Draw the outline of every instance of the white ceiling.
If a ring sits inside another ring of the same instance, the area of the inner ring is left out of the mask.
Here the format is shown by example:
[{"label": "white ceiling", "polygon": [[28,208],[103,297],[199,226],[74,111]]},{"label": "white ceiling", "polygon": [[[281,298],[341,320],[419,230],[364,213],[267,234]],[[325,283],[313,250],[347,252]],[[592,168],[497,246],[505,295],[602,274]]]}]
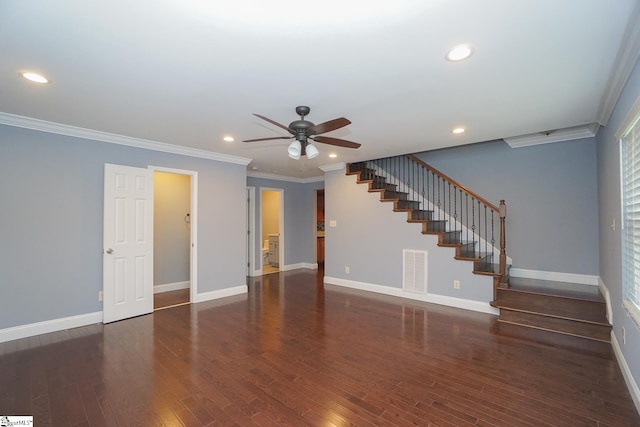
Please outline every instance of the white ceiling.
[{"label": "white ceiling", "polygon": [[[322,2],[239,0],[107,0],[4,0],[0,2],[0,112],[77,127],[252,159],[248,167],[260,172],[303,178],[323,175],[318,166],[421,151],[596,123],[605,124],[611,109],[611,92],[620,89],[619,50],[629,45],[630,27],[638,25],[638,0],[407,0],[381,1],[327,0]],[[354,150],[319,144],[320,154],[315,160],[287,158],[287,141],[243,143],[243,139],[285,135],[284,131],[251,115],[256,112],[285,125],[298,118],[293,110],[298,104],[312,107],[307,119],[317,124],[344,115],[353,124],[326,135],[362,143],[361,149]],[[458,43],[470,43],[476,52],[466,61],[455,63],[444,60],[446,52]],[[18,76],[21,70],[36,70],[46,75],[52,83],[38,86]],[[459,125],[469,130],[458,137],[449,131]],[[221,140],[227,133],[237,138],[233,144]],[[331,151],[339,154],[336,160],[326,157]]]}]

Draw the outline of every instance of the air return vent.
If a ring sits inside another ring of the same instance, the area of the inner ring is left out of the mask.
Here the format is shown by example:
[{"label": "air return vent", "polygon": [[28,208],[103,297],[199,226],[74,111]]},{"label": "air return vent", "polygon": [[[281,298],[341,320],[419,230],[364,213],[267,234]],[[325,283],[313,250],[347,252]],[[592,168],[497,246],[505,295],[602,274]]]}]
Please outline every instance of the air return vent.
[{"label": "air return vent", "polygon": [[426,294],[427,290],[427,252],[423,251],[404,249],[403,252],[403,290],[416,293]]}]

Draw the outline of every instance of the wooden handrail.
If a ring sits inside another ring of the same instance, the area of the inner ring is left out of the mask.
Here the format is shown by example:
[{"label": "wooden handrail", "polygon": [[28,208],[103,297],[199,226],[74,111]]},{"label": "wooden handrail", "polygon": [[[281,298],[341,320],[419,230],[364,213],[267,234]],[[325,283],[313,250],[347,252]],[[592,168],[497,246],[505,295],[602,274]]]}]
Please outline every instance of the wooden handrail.
[{"label": "wooden handrail", "polygon": [[436,175],[451,183],[456,187],[460,189],[465,193],[471,196],[484,204],[492,210],[496,212],[500,212],[500,209],[496,206],[459,183],[443,173],[432,167],[414,155],[412,154],[408,154],[405,156],[416,162]]}]

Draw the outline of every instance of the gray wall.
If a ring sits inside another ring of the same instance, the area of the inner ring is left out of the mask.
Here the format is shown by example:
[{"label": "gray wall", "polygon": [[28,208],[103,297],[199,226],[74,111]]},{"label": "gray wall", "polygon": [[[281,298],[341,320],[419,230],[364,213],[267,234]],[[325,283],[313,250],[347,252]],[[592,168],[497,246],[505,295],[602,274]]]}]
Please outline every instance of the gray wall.
[{"label": "gray wall", "polygon": [[202,293],[245,284],[245,203],[246,170],[244,166],[140,149],[0,125],[0,228],[0,283],[2,306],[0,313],[0,329],[24,324],[101,311],[102,304],[97,297],[102,287],[102,240],[104,162],[138,167],[159,166],[198,171],[199,188],[198,269],[198,292]]},{"label": "gray wall", "polygon": [[[640,65],[637,64],[631,75],[607,125],[598,132],[597,139],[598,167],[599,205],[600,219],[599,223],[600,249],[600,277],[609,290],[613,309],[613,331],[620,346],[634,378],[636,384],[640,384],[640,328],[633,321],[622,306],[622,270],[620,220],[621,216],[619,146],[614,136],[633,104],[640,96]],[[624,326],[626,333],[626,344],[622,345],[621,330]],[[617,226],[615,231],[609,226],[614,218]]]},{"label": "gray wall", "polygon": [[[421,225],[406,223],[407,213],[393,212],[393,203],[380,202],[380,193],[369,193],[366,185],[356,183],[356,176],[346,176],[344,170],[327,172],[325,176],[325,277],[358,282],[368,285],[375,285],[401,289],[403,280],[403,249],[422,250],[428,252],[428,293],[487,303],[493,299],[492,277],[473,275],[473,262],[454,260],[455,249],[437,247],[437,235],[423,235]],[[453,280],[460,280],[461,289],[453,289]],[[335,227],[330,226],[331,221],[337,222]],[[344,270],[349,266],[349,274]]]},{"label": "gray wall", "polygon": [[154,172],[154,285],[159,285],[190,281],[190,224],[185,221],[185,215],[191,211],[191,177],[187,175],[161,172]]},{"label": "gray wall", "polygon": [[[299,263],[316,263],[315,253],[316,245],[314,214],[316,189],[324,188],[324,182],[300,183],[252,177],[247,177],[246,186],[256,188],[255,225],[256,234],[260,228],[260,188],[284,189],[284,230],[279,230],[284,236],[284,262],[280,259],[280,268]],[[255,235],[255,250],[253,264],[255,269],[259,268],[260,262],[262,242],[259,236]]]},{"label": "gray wall", "polygon": [[598,275],[598,235],[593,231],[597,229],[598,219],[596,143],[594,138],[546,144],[520,148],[511,148],[501,140],[442,150],[420,153],[418,157],[473,191],[497,205],[501,199],[505,199],[507,207],[506,234],[507,238],[507,254],[513,259],[513,267],[532,270],[593,275]]}]

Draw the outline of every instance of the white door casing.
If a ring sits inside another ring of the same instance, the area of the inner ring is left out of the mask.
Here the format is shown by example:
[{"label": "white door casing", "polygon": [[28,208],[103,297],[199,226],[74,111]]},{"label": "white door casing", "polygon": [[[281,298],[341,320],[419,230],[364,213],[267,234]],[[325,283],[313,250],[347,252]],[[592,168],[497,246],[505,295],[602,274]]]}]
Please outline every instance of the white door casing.
[{"label": "white door casing", "polygon": [[103,260],[103,322],[106,323],[153,312],[153,170],[110,164],[105,164]]}]

